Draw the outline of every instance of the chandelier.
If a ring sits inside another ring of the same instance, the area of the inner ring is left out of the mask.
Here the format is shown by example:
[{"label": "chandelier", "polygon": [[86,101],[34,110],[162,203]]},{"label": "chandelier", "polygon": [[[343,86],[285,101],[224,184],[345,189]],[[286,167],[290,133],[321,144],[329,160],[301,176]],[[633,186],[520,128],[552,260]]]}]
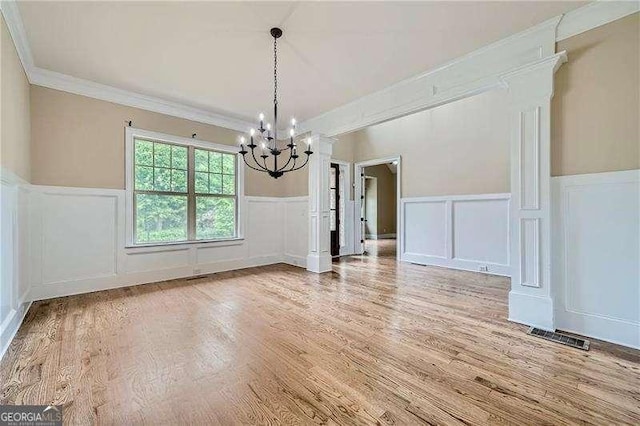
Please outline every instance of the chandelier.
[{"label": "chandelier", "polygon": [[[307,149],[303,152],[306,156],[303,163],[296,165],[299,157],[295,137],[296,121],[292,118],[289,133],[289,143],[284,147],[279,147],[278,136],[277,65],[277,39],[282,36],[282,30],[276,27],[271,29],[270,33],[274,40],[274,96],[273,100],[274,120],[273,126],[269,123],[264,124],[265,114],[259,113],[259,125],[258,132],[254,129],[250,129],[249,144],[245,146],[246,140],[244,136],[240,138],[241,146],[240,152],[246,165],[252,169],[267,173],[274,178],[281,177],[284,173],[298,170],[302,168],[308,163],[310,154],[312,154],[310,140],[307,140]],[[261,150],[257,158],[255,151],[259,146]],[[285,158],[288,153],[288,159]]]}]

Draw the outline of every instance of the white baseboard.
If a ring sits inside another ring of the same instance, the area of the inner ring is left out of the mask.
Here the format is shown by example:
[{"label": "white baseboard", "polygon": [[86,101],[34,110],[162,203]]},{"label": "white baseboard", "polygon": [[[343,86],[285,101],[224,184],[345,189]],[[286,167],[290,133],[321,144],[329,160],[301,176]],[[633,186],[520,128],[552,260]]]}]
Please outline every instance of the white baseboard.
[{"label": "white baseboard", "polygon": [[513,290],[509,292],[509,321],[515,322],[539,328],[550,331],[555,331],[553,300],[549,297],[542,297],[529,295],[515,292]]},{"label": "white baseboard", "polygon": [[16,309],[12,310],[0,327],[0,341],[2,344],[0,347],[0,360],[3,358],[17,332],[22,324],[27,313],[32,304],[31,300],[26,300],[19,304],[17,311]]},{"label": "white baseboard", "polygon": [[396,239],[397,234],[395,233],[388,233],[386,234],[366,234],[364,238],[374,240],[387,239]]},{"label": "white baseboard", "polygon": [[493,263],[459,259],[451,259],[433,256],[424,255],[412,253],[403,253],[401,260],[407,262],[428,266],[435,266],[467,271],[477,272],[486,274],[510,277],[510,267],[507,265],[497,264]]},{"label": "white baseboard", "polygon": [[287,254],[285,252],[282,263],[302,268],[306,268],[306,259],[304,256],[289,254]]}]

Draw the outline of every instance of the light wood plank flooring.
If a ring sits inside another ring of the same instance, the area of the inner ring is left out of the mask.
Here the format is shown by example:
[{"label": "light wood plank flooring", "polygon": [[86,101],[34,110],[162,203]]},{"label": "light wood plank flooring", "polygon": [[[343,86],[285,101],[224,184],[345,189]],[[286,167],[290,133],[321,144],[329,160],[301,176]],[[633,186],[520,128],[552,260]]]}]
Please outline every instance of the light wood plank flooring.
[{"label": "light wood plank flooring", "polygon": [[333,272],[318,276],[295,267],[279,265],[218,274],[195,280],[180,280],[36,302],[0,365],[1,404],[65,404],[65,424],[250,424],[494,424],[640,424],[640,352],[594,341],[587,353],[525,335],[526,327],[506,322],[509,279],[473,273],[395,263],[390,241],[379,241],[370,256],[353,257],[334,264]]}]

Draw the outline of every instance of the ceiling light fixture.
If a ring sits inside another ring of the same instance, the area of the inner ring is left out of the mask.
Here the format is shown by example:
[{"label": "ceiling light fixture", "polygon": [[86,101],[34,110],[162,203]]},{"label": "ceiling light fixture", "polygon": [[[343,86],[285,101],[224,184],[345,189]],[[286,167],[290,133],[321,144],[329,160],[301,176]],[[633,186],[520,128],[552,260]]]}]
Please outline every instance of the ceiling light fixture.
[{"label": "ceiling light fixture", "polygon": [[[273,126],[269,123],[264,123],[265,117],[263,113],[259,113],[259,126],[257,134],[254,128],[250,130],[249,143],[245,148],[246,137],[240,137],[241,154],[246,165],[252,169],[267,173],[272,177],[277,179],[285,173],[301,169],[308,163],[311,153],[311,139],[306,139],[307,145],[305,152],[306,156],[303,164],[295,166],[299,157],[295,140],[296,128],[296,122],[294,118],[291,119],[291,127],[289,131],[289,142],[284,149],[278,146],[277,131],[278,127],[277,74],[277,39],[282,36],[282,30],[276,27],[271,29],[270,33],[274,40],[274,93],[273,104],[274,112],[273,116],[274,120]],[[282,157],[279,167],[278,162],[280,154],[289,153],[289,158],[285,161]],[[257,141],[261,149],[260,160],[256,157],[255,150],[258,146]],[[247,157],[248,147],[251,155]]]}]

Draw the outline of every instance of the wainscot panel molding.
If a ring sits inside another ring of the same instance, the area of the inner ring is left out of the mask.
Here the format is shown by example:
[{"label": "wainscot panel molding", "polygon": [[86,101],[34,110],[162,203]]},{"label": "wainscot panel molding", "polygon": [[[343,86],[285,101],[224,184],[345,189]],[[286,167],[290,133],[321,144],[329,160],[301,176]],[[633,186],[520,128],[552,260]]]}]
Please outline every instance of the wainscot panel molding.
[{"label": "wainscot panel molding", "polygon": [[31,299],[29,283],[29,267],[27,254],[29,249],[29,234],[28,221],[30,185],[25,181],[7,169],[0,168],[0,242],[1,246],[0,261],[0,360],[5,353],[10,343],[21,324],[31,303]]},{"label": "wainscot panel molding", "polygon": [[553,204],[553,277],[555,285],[556,328],[640,349],[640,170],[566,176],[552,178]]},{"label": "wainscot panel molding", "polygon": [[[303,267],[306,254],[306,225],[307,197],[286,198],[268,197],[245,197],[241,201],[245,208],[245,239],[216,242],[125,248],[125,190],[36,186],[31,188],[31,202],[30,227],[32,235],[29,263],[33,273],[30,278],[31,300],[37,300],[120,287],[283,262]],[[285,224],[292,227],[287,233]]]},{"label": "wainscot panel molding", "polygon": [[400,259],[407,262],[480,272],[506,276],[510,275],[509,248],[509,212],[510,194],[487,194],[408,198],[401,198]]}]

